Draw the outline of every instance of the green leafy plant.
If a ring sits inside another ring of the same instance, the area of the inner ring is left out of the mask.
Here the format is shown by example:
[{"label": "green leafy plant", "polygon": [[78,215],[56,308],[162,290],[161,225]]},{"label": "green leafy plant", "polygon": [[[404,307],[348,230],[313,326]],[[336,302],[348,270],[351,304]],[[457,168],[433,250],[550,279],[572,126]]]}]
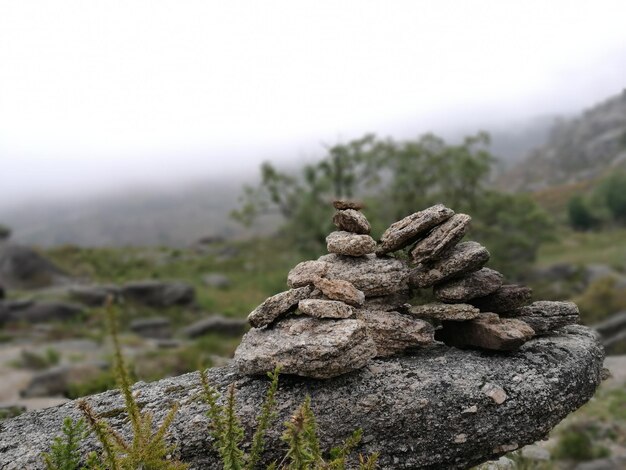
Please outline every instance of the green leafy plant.
[{"label": "green leafy plant", "polygon": [[[217,403],[220,397],[217,391],[210,385],[205,371],[200,371],[205,400],[209,407],[207,414],[210,419],[209,425],[214,441],[214,446],[220,456],[224,470],[253,470],[258,467],[265,445],[264,440],[268,429],[275,416],[276,398],[279,372],[277,368],[273,373],[267,373],[271,381],[257,423],[257,428],[252,439],[251,450],[246,454],[242,449],[242,442],[244,438],[244,431],[235,412],[236,399],[234,383],[229,386],[225,405]],[[341,446],[332,449],[329,453],[329,458],[325,460],[321,451],[316,422],[311,406],[310,396],[304,402],[297,410],[289,421],[284,424],[285,428],[281,438],[289,447],[280,463],[274,462],[266,468],[273,470],[345,470],[347,458],[361,441],[362,431],[357,429]],[[378,455],[374,454],[368,457],[359,456],[359,470],[375,470]]]},{"label": "green leafy plant", "polygon": [[157,429],[153,432],[153,415],[149,412],[142,412],[132,393],[130,375],[126,366],[119,342],[117,323],[114,311],[109,302],[106,309],[107,317],[114,348],[115,372],[119,388],[124,398],[125,406],[131,425],[133,436],[130,442],[126,440],[95,412],[86,400],[79,401],[78,406],[90,427],[102,445],[106,467],[110,470],[134,470],[138,468],[146,470],[181,470],[187,468],[187,465],[175,459],[168,459],[169,455],[173,453],[174,448],[165,442],[165,436],[172,423],[178,408],[177,404],[173,406]]},{"label": "green leafy plant", "polygon": [[43,457],[47,470],[76,470],[80,469],[89,470],[96,470],[102,468],[99,460],[95,452],[89,453],[85,467],[80,465],[81,457],[79,450],[80,441],[87,437],[90,433],[83,419],[74,422],[70,417],[66,417],[63,422],[62,431],[63,436],[58,436],[54,438],[49,454],[44,452]]}]

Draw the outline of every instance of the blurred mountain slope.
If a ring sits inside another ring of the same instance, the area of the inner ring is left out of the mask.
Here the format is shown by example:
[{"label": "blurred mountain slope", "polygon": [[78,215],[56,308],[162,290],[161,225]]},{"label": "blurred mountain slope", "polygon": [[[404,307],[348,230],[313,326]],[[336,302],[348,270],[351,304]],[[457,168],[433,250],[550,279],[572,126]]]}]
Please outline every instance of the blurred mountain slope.
[{"label": "blurred mountain slope", "polygon": [[575,118],[557,120],[549,134],[546,143],[531,153],[529,157],[501,175],[497,180],[497,187],[510,191],[537,191],[556,186],[569,186],[598,179],[604,176],[612,169],[626,167],[626,91],[613,97],[585,111]]}]

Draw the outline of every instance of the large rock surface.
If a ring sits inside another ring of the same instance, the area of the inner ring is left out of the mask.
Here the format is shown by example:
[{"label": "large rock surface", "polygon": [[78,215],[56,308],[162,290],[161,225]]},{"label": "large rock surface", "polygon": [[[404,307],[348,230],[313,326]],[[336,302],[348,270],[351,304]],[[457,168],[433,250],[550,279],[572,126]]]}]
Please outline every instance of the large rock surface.
[{"label": "large rock surface", "polygon": [[[569,326],[554,335],[533,339],[513,353],[499,354],[460,350],[443,346],[417,352],[410,356],[375,360],[362,370],[332,379],[322,381],[282,376],[278,394],[278,416],[267,440],[265,463],[282,458],[286,446],[279,438],[284,423],[309,393],[324,449],[336,445],[356,428],[363,428],[364,438],[357,451],[365,454],[380,451],[380,469],[464,469],[543,438],[564,417],[590,399],[601,379],[603,354],[594,334],[584,326]],[[174,420],[169,440],[177,445],[177,453],[195,469],[221,468],[207,431],[207,407],[198,397],[200,387],[198,375],[193,373],[148,384],[140,383],[135,386],[141,405],[154,413],[156,422],[160,422],[173,403],[178,402],[181,408]],[[57,435],[66,416],[79,417],[74,402],[58,407],[35,411],[3,422],[0,431],[0,469],[45,468],[39,454],[48,450],[53,436]],[[237,411],[249,437],[254,429],[257,414],[268,386],[268,379],[240,376],[233,365],[209,370],[209,378],[223,395],[231,382],[237,386]],[[128,436],[129,429],[120,394],[113,391],[93,396],[89,400],[98,412],[106,415],[113,427]],[[498,405],[493,397],[497,387],[503,388],[506,396]],[[83,447],[83,451],[94,449],[95,441],[91,436]],[[477,413],[462,412],[475,405]]]}]

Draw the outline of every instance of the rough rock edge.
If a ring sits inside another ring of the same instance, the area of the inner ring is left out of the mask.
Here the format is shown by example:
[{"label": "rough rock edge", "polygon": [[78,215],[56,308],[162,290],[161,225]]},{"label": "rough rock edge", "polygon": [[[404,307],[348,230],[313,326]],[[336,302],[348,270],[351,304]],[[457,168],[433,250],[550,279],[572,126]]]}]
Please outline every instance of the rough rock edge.
[{"label": "rough rock edge", "polygon": [[[282,425],[307,394],[311,395],[323,449],[339,443],[360,426],[364,432],[363,444],[356,451],[365,454],[381,451],[380,469],[464,469],[541,439],[565,416],[588,401],[601,381],[603,352],[593,331],[581,326],[569,326],[552,335],[531,340],[515,353],[499,354],[463,351],[443,346],[418,352],[411,356],[372,361],[367,368],[333,379],[322,381],[282,377],[277,397],[279,405],[278,417],[268,436],[264,463],[282,457],[285,445],[279,440]],[[173,403],[178,402],[182,406],[174,421],[169,440],[177,445],[177,453],[195,469],[219,467],[217,454],[212,450],[207,428],[206,407],[197,397],[201,389],[197,372],[148,384],[139,383],[134,387],[143,409],[155,412],[155,422],[160,422]],[[59,433],[64,416],[79,417],[74,402],[33,412],[3,422],[0,431],[0,469],[45,468],[38,455],[49,449],[51,438]],[[225,395],[229,383],[237,385],[237,411],[249,437],[255,426],[257,413],[268,386],[267,379],[245,377],[236,373],[233,366],[209,370],[210,381]],[[128,436],[122,398],[117,392],[111,391],[88,398],[98,413],[104,413],[111,424]],[[509,399],[498,405],[480,390],[488,382],[503,387]],[[462,414],[462,410],[475,404],[481,412],[474,414]],[[82,452],[94,449],[95,441],[90,437],[83,447]],[[461,443],[455,443],[455,437],[464,433],[472,437]]]}]

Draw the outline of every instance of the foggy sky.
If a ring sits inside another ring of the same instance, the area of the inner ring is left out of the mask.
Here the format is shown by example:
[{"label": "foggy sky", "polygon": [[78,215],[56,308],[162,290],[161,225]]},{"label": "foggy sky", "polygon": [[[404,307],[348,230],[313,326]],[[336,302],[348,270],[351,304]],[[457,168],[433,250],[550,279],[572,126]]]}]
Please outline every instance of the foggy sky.
[{"label": "foggy sky", "polygon": [[573,113],[620,92],[626,84],[626,4],[623,0],[607,1],[314,1],[244,1],[236,2],[132,0],[86,2],[82,0],[0,2],[0,206],[38,198],[85,194],[125,186],[207,179],[238,173],[253,174],[260,160],[307,160],[321,153],[321,142],[332,143],[370,131],[401,136],[453,129],[474,130],[516,122],[539,115]]}]

